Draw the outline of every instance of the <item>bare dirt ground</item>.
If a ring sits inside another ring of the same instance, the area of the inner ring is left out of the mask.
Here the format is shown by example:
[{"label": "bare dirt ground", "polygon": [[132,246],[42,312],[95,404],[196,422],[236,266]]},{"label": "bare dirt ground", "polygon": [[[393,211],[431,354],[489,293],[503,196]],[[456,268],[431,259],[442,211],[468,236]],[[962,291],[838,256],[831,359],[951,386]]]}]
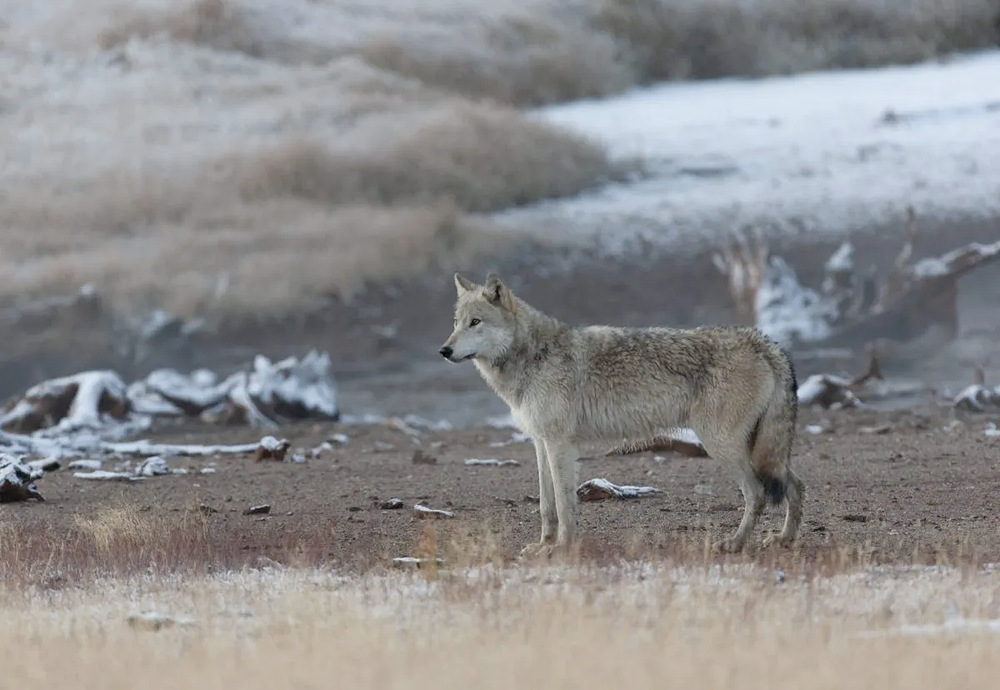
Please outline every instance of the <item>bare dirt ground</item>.
[{"label": "bare dirt ground", "polygon": [[[351,440],[301,464],[236,457],[170,460],[171,467],[190,467],[191,474],[149,478],[128,484],[79,480],[66,469],[45,475],[39,486],[47,502],[3,505],[2,516],[20,526],[44,526],[49,535],[71,534],[80,520],[110,506],[128,506],[160,525],[199,523],[208,541],[204,564],[210,568],[256,563],[263,557],[286,563],[309,561],[353,570],[388,564],[392,557],[446,552],[453,538],[512,559],[524,544],[538,538],[536,471],[531,443],[511,441],[511,429],[482,428],[468,431],[420,432],[419,448],[437,459],[433,464],[414,464],[415,442],[403,432],[383,425],[330,424],[283,428],[282,433],[297,448],[311,448],[339,432]],[[805,518],[795,558],[818,563],[861,557],[878,563],[991,562],[1000,558],[1000,441],[982,434],[988,420],[979,416],[957,423],[949,412],[803,411],[793,462],[808,486]],[[579,462],[579,480],[604,477],[616,483],[659,487],[664,494],[640,499],[582,503],[583,558],[646,556],[675,557],[684,552],[701,554],[701,545],[737,527],[743,500],[724,466],[711,459],[649,453],[626,457],[601,457],[601,449],[586,449],[593,454]],[[162,429],[154,438],[194,442],[253,442],[259,431],[201,427]],[[454,519],[416,520],[412,508],[415,503],[454,511]],[[746,559],[783,562],[794,554],[781,549],[747,554]],[[514,459],[520,465],[499,467],[465,466],[468,458]],[[760,530],[778,530],[784,509],[767,510]],[[272,506],[268,516],[244,515],[244,510],[259,503]],[[391,498],[403,499],[404,509],[382,509],[379,504]],[[885,433],[866,433],[866,427],[889,425]],[[198,474],[207,464],[217,468],[214,474]]]}]

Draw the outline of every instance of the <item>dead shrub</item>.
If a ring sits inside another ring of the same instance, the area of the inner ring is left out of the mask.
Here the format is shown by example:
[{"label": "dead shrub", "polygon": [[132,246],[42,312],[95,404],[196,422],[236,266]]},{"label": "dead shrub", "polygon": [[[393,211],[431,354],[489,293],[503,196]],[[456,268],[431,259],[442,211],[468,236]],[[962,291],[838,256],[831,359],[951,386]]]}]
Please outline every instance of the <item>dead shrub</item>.
[{"label": "dead shrub", "polygon": [[395,121],[395,128],[375,127],[355,135],[348,146],[332,146],[321,141],[293,137],[268,150],[242,156],[239,164],[241,190],[247,199],[289,195],[332,204],[363,202],[382,205],[452,199],[463,211],[486,212],[555,197],[571,196],[621,173],[600,146],[582,137],[504,108],[461,103],[415,115],[410,121]]},{"label": "dead shrub", "polygon": [[998,8],[989,0],[924,0],[872,3],[862,0],[755,0],[735,3],[727,0],[597,0],[593,15],[594,26],[615,36],[640,82],[675,79],[784,74],[821,69],[861,67],[914,62],[950,52],[980,49],[993,45],[998,38],[996,27]]}]

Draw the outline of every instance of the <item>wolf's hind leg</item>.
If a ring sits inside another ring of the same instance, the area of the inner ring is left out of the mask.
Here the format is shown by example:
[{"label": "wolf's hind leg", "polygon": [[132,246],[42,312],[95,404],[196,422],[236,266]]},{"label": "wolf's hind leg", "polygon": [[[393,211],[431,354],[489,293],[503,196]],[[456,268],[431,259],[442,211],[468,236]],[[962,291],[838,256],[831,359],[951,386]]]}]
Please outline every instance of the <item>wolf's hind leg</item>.
[{"label": "wolf's hind leg", "polygon": [[720,438],[718,434],[706,433],[696,430],[710,456],[729,465],[734,472],[744,499],[744,512],[741,522],[733,535],[715,544],[716,549],[729,552],[741,551],[756,525],[757,521],[765,506],[765,489],[753,468],[746,442],[738,437]]}]

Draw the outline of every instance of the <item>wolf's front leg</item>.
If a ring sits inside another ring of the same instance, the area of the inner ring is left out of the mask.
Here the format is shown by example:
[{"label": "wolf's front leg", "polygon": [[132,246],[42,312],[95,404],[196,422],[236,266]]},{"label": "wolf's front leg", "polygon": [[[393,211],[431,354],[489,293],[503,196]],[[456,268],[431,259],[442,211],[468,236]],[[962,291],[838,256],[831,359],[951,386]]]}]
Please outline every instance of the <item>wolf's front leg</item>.
[{"label": "wolf's front leg", "polygon": [[539,502],[541,521],[541,544],[548,544],[555,541],[558,524],[558,518],[555,500],[552,476],[544,443],[540,440],[534,440],[539,482]]},{"label": "wolf's front leg", "polygon": [[579,453],[575,445],[567,442],[553,442],[545,441],[545,448],[552,479],[558,523],[556,542],[556,546],[570,546],[575,539],[577,522],[576,470]]},{"label": "wolf's front leg", "polygon": [[558,517],[555,500],[552,476],[544,443],[540,440],[534,440],[539,484],[539,509],[541,521],[541,535],[540,542],[529,544],[521,550],[521,557],[531,557],[542,555],[551,549],[556,540],[558,525]]}]

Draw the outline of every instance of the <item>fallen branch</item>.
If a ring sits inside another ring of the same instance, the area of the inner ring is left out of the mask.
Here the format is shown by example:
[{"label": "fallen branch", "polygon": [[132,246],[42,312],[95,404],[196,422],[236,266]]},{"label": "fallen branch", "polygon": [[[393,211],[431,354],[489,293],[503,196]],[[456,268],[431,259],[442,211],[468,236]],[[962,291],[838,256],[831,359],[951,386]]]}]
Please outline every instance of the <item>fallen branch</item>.
[{"label": "fallen branch", "polygon": [[583,483],[575,490],[580,501],[599,501],[611,498],[620,499],[631,499],[650,495],[661,494],[662,490],[652,487],[644,486],[616,485],[603,478],[594,478]]}]

